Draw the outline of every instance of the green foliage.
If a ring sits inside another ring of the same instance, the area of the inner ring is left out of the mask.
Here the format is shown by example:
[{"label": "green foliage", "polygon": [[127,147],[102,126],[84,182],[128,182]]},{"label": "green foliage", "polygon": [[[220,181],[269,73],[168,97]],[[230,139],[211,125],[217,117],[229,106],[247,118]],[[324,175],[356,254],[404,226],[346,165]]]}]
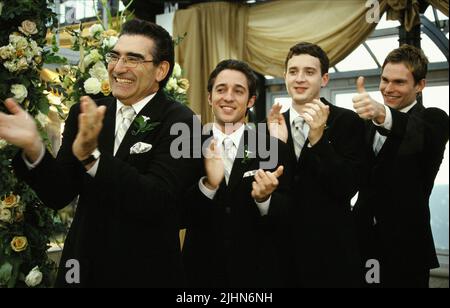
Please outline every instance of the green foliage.
[{"label": "green foliage", "polygon": [[[33,191],[23,182],[17,179],[11,165],[12,159],[19,150],[0,139],[0,287],[40,287],[51,286],[55,265],[49,260],[46,252],[49,245],[50,239],[56,228],[54,221],[54,211],[44,207]],[[49,102],[43,92],[45,88],[40,79],[39,72],[47,58],[53,61],[51,52],[42,51],[46,42],[45,38],[48,28],[56,25],[57,19],[48,6],[54,1],[38,0],[0,0],[0,101],[13,96],[12,85],[19,85],[21,90],[22,98],[18,100],[23,108],[35,117],[41,114],[47,115],[49,111]],[[26,277],[36,265],[42,274],[42,280],[35,280],[36,284],[25,283]],[[43,140],[49,140],[38,122]],[[0,103],[0,111],[7,113],[4,105]],[[11,34],[15,35],[11,42]]]}]

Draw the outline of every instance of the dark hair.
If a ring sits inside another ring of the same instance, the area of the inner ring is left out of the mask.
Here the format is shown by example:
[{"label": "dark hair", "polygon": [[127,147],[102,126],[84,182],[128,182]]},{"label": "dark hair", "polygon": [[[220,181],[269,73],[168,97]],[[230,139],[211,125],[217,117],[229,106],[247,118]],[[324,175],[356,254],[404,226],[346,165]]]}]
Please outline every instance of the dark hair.
[{"label": "dark hair", "polygon": [[318,58],[320,62],[321,66],[321,73],[322,77],[325,73],[328,73],[329,67],[329,59],[327,55],[323,49],[318,45],[307,42],[301,42],[291,47],[285,61],[285,70],[287,70],[287,65],[289,60],[294,56],[305,54]]},{"label": "dark hair", "polygon": [[253,96],[257,95],[256,91],[257,85],[257,79],[255,74],[249,66],[248,64],[242,61],[232,59],[228,59],[220,62],[216,67],[211,73],[208,80],[207,89],[209,93],[211,93],[216,78],[220,72],[227,69],[239,71],[243,73],[246,77],[248,84],[249,96],[249,100]]},{"label": "dark hair", "polygon": [[164,88],[172,73],[174,66],[174,46],[171,35],[163,28],[155,23],[138,19],[133,19],[124,23],[120,35],[141,35],[151,39],[154,43],[155,47],[151,52],[153,58],[154,64],[158,64],[166,60],[170,65],[170,67],[167,75],[159,84],[160,88]]},{"label": "dark hair", "polygon": [[428,60],[422,50],[410,45],[405,44],[400,47],[391,51],[386,58],[382,66],[383,70],[387,63],[403,63],[413,75],[416,84],[421,80],[426,78],[428,64]]}]

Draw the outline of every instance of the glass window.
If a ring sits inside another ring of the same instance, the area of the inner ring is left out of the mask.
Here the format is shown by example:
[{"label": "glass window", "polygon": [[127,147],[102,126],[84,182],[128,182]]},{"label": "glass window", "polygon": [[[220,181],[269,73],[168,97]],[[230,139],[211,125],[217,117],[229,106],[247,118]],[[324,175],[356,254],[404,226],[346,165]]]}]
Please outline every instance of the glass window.
[{"label": "glass window", "polygon": [[378,67],[367,50],[363,45],[361,45],[344,59],[335,66],[340,72],[347,71],[355,70],[374,69]]},{"label": "glass window", "polygon": [[376,30],[390,28],[394,28],[400,26],[400,25],[399,21],[396,21],[386,20],[386,14],[382,14],[384,15],[380,18],[380,21],[376,27]]},{"label": "glass window", "polygon": [[[426,11],[424,15],[431,21],[435,21],[434,13],[433,12],[433,8],[430,4]],[[440,20],[448,20],[449,18],[443,14],[443,13],[436,9],[439,21]]]},{"label": "glass window", "polygon": [[373,53],[376,57],[378,62],[382,65],[388,53],[399,46],[398,37],[391,36],[393,37],[386,37],[367,40],[366,42],[369,47]]},{"label": "glass window", "polygon": [[422,32],[421,35],[421,47],[430,62],[446,62],[447,60],[443,53],[442,53],[428,36]]}]

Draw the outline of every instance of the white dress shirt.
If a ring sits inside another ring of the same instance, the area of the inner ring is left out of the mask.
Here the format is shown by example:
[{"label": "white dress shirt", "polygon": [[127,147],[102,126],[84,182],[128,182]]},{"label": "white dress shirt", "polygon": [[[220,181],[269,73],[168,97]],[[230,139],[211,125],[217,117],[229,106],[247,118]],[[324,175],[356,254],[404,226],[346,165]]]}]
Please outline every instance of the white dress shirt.
[{"label": "white dress shirt", "polygon": [[[390,108],[386,106],[384,106],[386,114],[384,122],[380,124],[376,123],[373,119],[372,121],[374,125],[382,127],[385,129],[390,131],[392,128],[393,123],[392,114]],[[374,152],[377,147],[379,147],[378,151],[381,149],[384,144],[385,140],[386,142],[387,136],[386,136],[381,135],[377,130],[374,137],[373,146]],[[400,112],[406,113],[412,109],[417,103],[417,101],[414,101],[413,103],[406,107],[400,110]]]},{"label": "white dress shirt", "polygon": [[[243,125],[236,131],[229,135],[224,134],[221,130],[217,128],[214,123],[213,130],[213,136],[217,141],[217,145],[222,148],[223,140],[228,137],[232,140],[236,149],[238,149],[242,137],[245,130],[245,125]],[[206,177],[202,177],[198,183],[200,191],[208,198],[212,200],[217,192],[219,188],[212,190],[207,188],[203,182]],[[255,200],[255,202],[262,216],[267,215],[269,209],[271,197],[269,199],[261,203],[260,203]],[[237,150],[234,155],[233,161],[236,157]],[[223,153],[223,149],[221,149],[221,153]]]}]

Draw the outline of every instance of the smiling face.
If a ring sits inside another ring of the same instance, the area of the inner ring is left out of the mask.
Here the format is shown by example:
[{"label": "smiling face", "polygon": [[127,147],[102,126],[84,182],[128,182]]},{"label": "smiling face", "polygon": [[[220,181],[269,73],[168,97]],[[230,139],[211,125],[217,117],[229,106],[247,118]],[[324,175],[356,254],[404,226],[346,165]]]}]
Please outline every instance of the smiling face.
[{"label": "smiling face", "polygon": [[216,123],[224,129],[226,123],[230,123],[234,124],[239,123],[245,123],[247,109],[252,107],[255,102],[255,97],[249,97],[248,82],[246,76],[241,72],[236,70],[226,69],[220,72],[215,79],[211,92],[208,95],[209,104],[212,105],[214,116],[215,114]]},{"label": "smiling face", "polygon": [[[126,105],[131,105],[141,100],[145,97],[158,91],[159,87],[159,83],[166,76],[169,66],[168,62],[164,61],[158,64],[151,62],[140,63],[134,68],[125,67],[122,57],[117,63],[108,65],[108,70],[112,93],[116,98]],[[147,61],[153,60],[152,51],[154,47],[154,43],[152,39],[141,35],[122,35],[111,52],[120,57],[128,56]]]},{"label": "smiling face", "polygon": [[417,84],[415,84],[414,77],[408,68],[402,63],[387,63],[384,68],[381,77],[379,88],[383,96],[385,105],[397,110],[400,110],[412,104],[416,99],[417,93],[421,92],[425,86],[425,79],[420,80]]},{"label": "smiling face", "polygon": [[308,54],[301,54],[299,55],[293,55],[288,61],[285,76],[285,82],[287,90],[292,98],[294,103],[298,105],[303,105],[310,102],[314,99],[320,98],[320,89],[328,83],[329,78],[328,73],[321,75],[321,65],[319,59]]}]

